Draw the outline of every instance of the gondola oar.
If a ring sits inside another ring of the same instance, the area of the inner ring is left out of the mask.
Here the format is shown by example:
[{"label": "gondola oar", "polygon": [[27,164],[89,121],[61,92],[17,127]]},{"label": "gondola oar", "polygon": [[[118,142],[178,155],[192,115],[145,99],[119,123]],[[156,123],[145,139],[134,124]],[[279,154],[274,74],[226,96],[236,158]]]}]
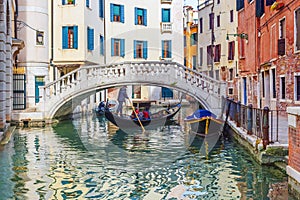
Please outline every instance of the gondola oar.
[{"label": "gondola oar", "polygon": [[129,97],[128,99],[129,101],[133,111],[136,117],[137,118],[140,125],[143,131],[144,134],[145,130],[145,129],[140,119],[139,118],[138,114],[136,113],[132,102]]}]

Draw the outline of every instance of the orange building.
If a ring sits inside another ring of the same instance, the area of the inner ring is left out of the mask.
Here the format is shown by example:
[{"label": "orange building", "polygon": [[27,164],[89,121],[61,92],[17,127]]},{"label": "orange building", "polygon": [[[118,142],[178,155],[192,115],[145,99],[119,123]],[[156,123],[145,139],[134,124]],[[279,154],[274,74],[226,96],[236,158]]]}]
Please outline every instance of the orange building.
[{"label": "orange building", "polygon": [[198,26],[197,22],[193,19],[194,13],[193,8],[190,6],[186,6],[185,9],[185,18],[184,37],[184,66],[197,70],[197,60],[198,36]]}]

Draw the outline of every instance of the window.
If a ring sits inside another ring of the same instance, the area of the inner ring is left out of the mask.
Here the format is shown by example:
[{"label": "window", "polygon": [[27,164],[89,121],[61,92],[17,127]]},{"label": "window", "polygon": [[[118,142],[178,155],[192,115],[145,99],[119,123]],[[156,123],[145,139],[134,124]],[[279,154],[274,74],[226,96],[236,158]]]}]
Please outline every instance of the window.
[{"label": "window", "polygon": [[192,35],[191,33],[190,41],[190,45],[196,45],[197,43],[197,33],[193,33]]},{"label": "window", "polygon": [[295,13],[295,38],[296,51],[299,50],[300,50],[300,8],[296,10]]},{"label": "window", "polygon": [[86,7],[89,8],[90,8],[90,0],[86,0]]},{"label": "window", "polygon": [[110,7],[110,14],[111,22],[120,22],[124,23],[124,5],[121,5],[113,4],[111,2]]},{"label": "window", "polygon": [[233,95],[233,88],[231,87],[229,88],[228,89],[228,93],[229,95]]},{"label": "window", "polygon": [[38,103],[40,99],[39,98],[40,95],[39,90],[39,86],[43,86],[45,85],[44,78],[43,76],[35,76],[35,103]]},{"label": "window", "polygon": [[74,5],[75,4],[75,0],[62,0],[62,5],[69,5],[73,4]]},{"label": "window", "polygon": [[266,6],[270,6],[277,0],[266,0]]},{"label": "window", "polygon": [[229,81],[232,81],[233,79],[233,75],[234,71],[233,68],[230,68],[229,71]]},{"label": "window", "polygon": [[272,86],[272,98],[276,98],[276,75],[275,68],[271,69],[271,71],[272,75],[271,73],[272,77],[272,84],[271,82]]},{"label": "window", "polygon": [[284,77],[280,77],[280,91],[281,97],[279,98],[284,99],[285,99],[286,93],[286,92],[285,77],[283,76]]},{"label": "window", "polygon": [[219,74],[220,73],[219,70],[215,70],[215,79],[218,80],[219,80],[220,77]]},{"label": "window", "polygon": [[286,28],[284,27],[286,27],[285,23],[286,25],[285,18],[281,20],[280,19],[279,26],[279,37],[280,39],[285,38],[286,32]]},{"label": "window", "polygon": [[196,70],[196,68],[197,60],[196,62],[197,57],[196,56],[192,56],[192,64],[193,70]]},{"label": "window", "polygon": [[104,50],[104,36],[100,35],[100,55],[105,55]]},{"label": "window", "polygon": [[295,99],[296,101],[300,101],[300,75],[296,75],[298,76],[295,76]]},{"label": "window", "polygon": [[241,39],[239,42],[240,50],[240,58],[245,58],[245,40]]},{"label": "window", "polygon": [[78,47],[78,26],[63,26],[62,29],[62,48],[65,49],[77,49]]},{"label": "window", "polygon": [[94,49],[94,29],[89,27],[87,29],[87,39],[88,43],[87,41],[88,46],[87,47],[89,51],[95,50]]},{"label": "window", "polygon": [[147,26],[147,11],[146,9],[136,8],[135,6],[135,25],[143,25]]},{"label": "window", "polygon": [[[236,3],[236,10],[238,11],[244,8],[244,0],[237,0]],[[248,1],[249,1],[250,0],[248,0]]]},{"label": "window", "polygon": [[233,22],[234,20],[234,14],[233,10],[230,10],[230,22]]},{"label": "window", "polygon": [[221,44],[219,44],[215,46],[215,51],[214,62],[220,62],[221,52]]},{"label": "window", "polygon": [[203,18],[200,18],[199,21],[199,32],[202,33],[203,33]]},{"label": "window", "polygon": [[207,65],[212,65],[213,61],[213,47],[214,46],[210,45],[208,46],[207,47]]},{"label": "window", "polygon": [[256,0],[256,5],[255,3],[256,9],[256,17],[261,17],[264,13],[264,6],[265,8],[264,3],[265,0]]},{"label": "window", "polygon": [[162,9],[162,22],[171,22],[170,17],[170,9]]},{"label": "window", "polygon": [[134,40],[134,58],[142,58],[147,59],[147,41],[140,41]]},{"label": "window", "polygon": [[261,73],[262,79],[262,87],[261,85],[262,89],[262,97],[265,97],[265,72],[263,72]]},{"label": "window", "polygon": [[36,31],[36,45],[44,45],[44,32],[42,31]]},{"label": "window", "polygon": [[235,47],[234,43],[235,45],[234,41],[232,41],[228,43],[228,60],[234,60],[234,45]]},{"label": "window", "polygon": [[220,0],[217,0],[217,4],[220,4]]},{"label": "window", "polygon": [[209,16],[209,29],[213,29],[214,23],[214,13],[210,13]]},{"label": "window", "polygon": [[162,58],[170,58],[172,57],[172,53],[171,50],[172,52],[172,48],[171,44],[172,46],[172,41],[170,40],[163,40],[162,43]]},{"label": "window", "polygon": [[99,0],[99,16],[100,18],[104,18],[104,0]]},{"label": "window", "polygon": [[184,36],[184,47],[186,47],[186,36]]},{"label": "window", "polygon": [[119,56],[124,57],[125,55],[125,39],[118,39],[112,38],[111,41],[111,56]]},{"label": "window", "polygon": [[218,15],[217,18],[217,27],[220,27],[220,15]]},{"label": "window", "polygon": [[203,47],[199,48],[199,65],[202,66],[203,66],[203,48],[201,48]]},{"label": "window", "polygon": [[141,85],[133,85],[132,88],[132,98],[139,99],[141,98]]}]

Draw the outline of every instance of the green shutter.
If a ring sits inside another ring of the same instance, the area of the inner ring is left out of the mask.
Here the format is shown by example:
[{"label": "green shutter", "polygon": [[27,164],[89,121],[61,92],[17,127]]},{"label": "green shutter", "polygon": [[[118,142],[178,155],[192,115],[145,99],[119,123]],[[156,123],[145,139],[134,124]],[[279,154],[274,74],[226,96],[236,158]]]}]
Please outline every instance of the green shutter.
[{"label": "green shutter", "polygon": [[135,25],[139,24],[138,23],[138,14],[137,16],[138,8],[136,7],[134,8],[135,12],[134,14],[135,16]]},{"label": "green shutter", "polygon": [[121,51],[120,56],[123,57],[125,56],[125,39],[121,39],[120,42],[120,49]]},{"label": "green shutter", "polygon": [[134,58],[136,58],[136,50],[137,42],[138,41],[134,40],[134,45],[133,43],[134,47],[134,50],[133,55],[134,53]]},{"label": "green shutter", "polygon": [[110,6],[110,21],[112,22],[115,20],[113,19],[114,13],[114,4],[111,3]]},{"label": "green shutter", "polygon": [[144,25],[147,26],[147,9],[142,10],[144,11],[143,14]]},{"label": "green shutter", "polygon": [[120,20],[123,24],[124,22],[124,5],[121,5],[120,8],[120,19],[122,20]]},{"label": "green shutter", "polygon": [[114,42],[115,42],[113,37],[112,39],[111,37],[111,56],[114,56]]}]

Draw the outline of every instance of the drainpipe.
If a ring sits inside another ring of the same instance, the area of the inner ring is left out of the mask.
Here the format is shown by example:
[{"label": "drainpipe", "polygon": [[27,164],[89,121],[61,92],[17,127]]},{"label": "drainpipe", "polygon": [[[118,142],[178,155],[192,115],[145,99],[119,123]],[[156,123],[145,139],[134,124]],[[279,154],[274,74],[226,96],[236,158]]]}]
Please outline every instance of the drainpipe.
[{"label": "drainpipe", "polygon": [[54,26],[53,17],[54,19],[53,14],[54,16],[53,12],[54,10],[53,5],[54,1],[52,0],[51,1],[51,25],[50,30],[51,28],[50,32],[51,30],[51,43],[50,58],[50,65],[53,69],[53,81],[57,80],[56,79],[56,75],[55,66],[53,63],[54,51],[54,41],[53,36],[54,38],[53,34],[54,34],[53,28]]},{"label": "drainpipe", "polygon": [[212,16],[212,23],[211,38],[211,52],[212,50],[211,55],[212,59],[211,66],[211,76],[213,79],[214,75],[213,77],[214,59],[214,39],[215,41],[214,34],[214,0],[212,2],[211,12]]},{"label": "drainpipe", "polygon": [[[18,0],[15,0],[16,7],[14,15],[14,36],[17,40],[18,37],[17,30],[17,25],[18,11]],[[16,55],[15,58],[15,67],[19,66],[18,65],[17,60],[18,62],[18,55]]]}]

